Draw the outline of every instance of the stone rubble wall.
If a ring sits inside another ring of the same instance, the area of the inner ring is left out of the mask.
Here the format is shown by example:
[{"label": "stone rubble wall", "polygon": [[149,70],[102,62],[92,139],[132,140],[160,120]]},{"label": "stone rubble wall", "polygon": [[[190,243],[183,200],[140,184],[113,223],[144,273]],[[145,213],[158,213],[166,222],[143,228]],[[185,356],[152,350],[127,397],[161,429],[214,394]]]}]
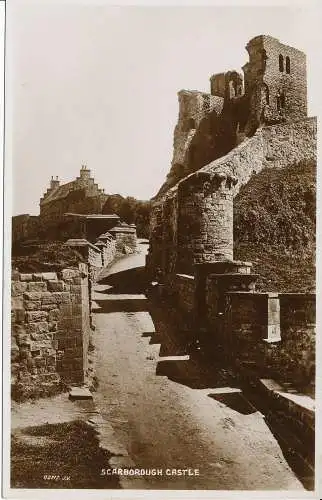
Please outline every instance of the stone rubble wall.
[{"label": "stone rubble wall", "polygon": [[121,254],[134,253],[137,249],[137,240],[136,231],[134,230],[130,232],[126,231],[122,232],[116,232],[115,234],[115,238],[116,252],[120,253]]},{"label": "stone rubble wall", "polygon": [[86,360],[88,347],[90,327],[90,314],[88,292],[88,272],[86,264],[81,263],[78,269],[65,269],[58,273],[42,273],[26,274],[14,272],[12,276],[12,312],[11,322],[12,326],[11,347],[12,393],[17,399],[42,396],[54,393],[60,390],[65,383],[84,383],[88,368]]},{"label": "stone rubble wall", "polygon": [[195,280],[193,275],[176,274],[175,279],[173,284],[173,288],[176,299],[176,303],[180,310],[186,313],[190,314],[194,312],[195,308]]},{"label": "stone rubble wall", "polygon": [[[236,360],[240,362],[253,362],[279,377],[303,384],[314,384],[315,374],[315,294],[298,293],[290,294],[274,294],[277,304],[270,308],[268,302],[272,294],[254,293],[243,293],[237,292],[227,294],[227,299],[226,309],[228,317],[227,326],[227,331],[230,338],[230,348]],[[280,334],[279,340],[274,334],[270,328],[272,324],[276,326],[277,315]],[[273,333],[270,339],[270,332]]]},{"label": "stone rubble wall", "polygon": [[114,260],[116,252],[116,240],[112,240],[107,242],[105,247],[103,247],[102,254],[102,263],[103,267],[106,267]]},{"label": "stone rubble wall", "polygon": [[[295,375],[301,379],[310,380],[314,379],[315,375],[315,350],[316,328],[316,315],[315,294],[296,294],[298,293],[288,294],[284,293],[279,295],[280,309],[281,341],[279,355],[281,363],[285,372],[293,373],[296,367]],[[297,362],[297,366],[294,368],[294,358]]]}]

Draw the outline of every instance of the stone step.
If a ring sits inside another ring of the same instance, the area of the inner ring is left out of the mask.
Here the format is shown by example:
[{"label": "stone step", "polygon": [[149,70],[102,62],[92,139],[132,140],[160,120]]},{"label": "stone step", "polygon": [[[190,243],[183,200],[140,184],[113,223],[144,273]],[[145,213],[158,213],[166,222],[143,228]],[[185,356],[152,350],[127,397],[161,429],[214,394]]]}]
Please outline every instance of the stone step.
[{"label": "stone step", "polygon": [[93,396],[89,389],[85,387],[72,387],[69,393],[69,399],[72,400],[92,400],[93,398]]}]

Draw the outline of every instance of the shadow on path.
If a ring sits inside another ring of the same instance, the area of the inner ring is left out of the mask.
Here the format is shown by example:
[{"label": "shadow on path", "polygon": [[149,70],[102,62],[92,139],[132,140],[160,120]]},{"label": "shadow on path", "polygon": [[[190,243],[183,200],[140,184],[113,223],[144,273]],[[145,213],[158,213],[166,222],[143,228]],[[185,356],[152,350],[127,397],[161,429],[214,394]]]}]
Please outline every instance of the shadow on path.
[{"label": "shadow on path", "polygon": [[111,294],[140,294],[145,293],[146,288],[147,284],[145,272],[145,268],[143,267],[132,268],[122,271],[111,274],[97,281],[99,285],[107,285],[107,288],[96,291],[96,293]]}]

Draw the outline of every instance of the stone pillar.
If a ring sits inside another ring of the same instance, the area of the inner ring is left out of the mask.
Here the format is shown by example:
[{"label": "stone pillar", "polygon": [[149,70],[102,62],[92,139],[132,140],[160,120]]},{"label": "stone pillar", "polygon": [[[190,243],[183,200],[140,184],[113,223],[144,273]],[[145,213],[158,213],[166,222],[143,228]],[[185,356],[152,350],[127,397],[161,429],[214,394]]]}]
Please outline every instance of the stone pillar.
[{"label": "stone pillar", "polygon": [[150,217],[149,240],[150,244],[149,247],[149,251],[146,257],[146,270],[150,280],[159,279],[160,275],[162,266],[162,236],[163,232],[162,228],[163,218],[163,201],[159,202],[155,202],[152,207]]},{"label": "stone pillar", "polygon": [[200,171],[186,179],[179,184],[178,199],[179,216],[178,221],[178,253],[177,272],[192,273],[194,264],[205,263],[233,259],[233,187],[237,182],[236,178],[223,172],[204,172]]},{"label": "stone pillar", "polygon": [[268,342],[276,342],[281,340],[280,323],[280,303],[279,298],[277,293],[271,292],[267,294],[267,332],[266,336],[264,340]]},{"label": "stone pillar", "polygon": [[227,260],[208,263],[195,264],[195,279],[196,283],[195,292],[195,315],[196,333],[200,343],[207,351],[210,356],[224,356],[229,358],[231,354],[230,349],[230,332],[226,325],[229,324],[229,315],[227,311],[226,301],[227,293],[234,291],[253,292],[255,289],[255,283],[258,275],[251,273],[252,264],[249,262]]}]

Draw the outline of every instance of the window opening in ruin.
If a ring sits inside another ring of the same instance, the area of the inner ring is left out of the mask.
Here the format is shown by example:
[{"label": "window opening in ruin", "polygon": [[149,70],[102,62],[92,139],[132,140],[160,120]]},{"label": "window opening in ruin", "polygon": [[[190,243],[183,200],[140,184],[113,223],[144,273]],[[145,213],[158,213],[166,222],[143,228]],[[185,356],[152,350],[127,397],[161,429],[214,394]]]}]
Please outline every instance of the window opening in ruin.
[{"label": "window opening in ruin", "polygon": [[196,127],[194,118],[189,118],[187,124],[187,129],[188,131],[192,129],[195,129]]},{"label": "window opening in ruin", "polygon": [[281,94],[280,99],[281,108],[284,108],[285,106],[285,95],[283,94]]},{"label": "window opening in ruin", "polygon": [[279,71],[282,72],[284,71],[284,60],[282,55],[280,53],[279,58]]},{"label": "window opening in ruin", "polygon": [[290,74],[290,60],[289,56],[286,56],[286,73]]},{"label": "window opening in ruin", "polygon": [[262,52],[262,64],[263,70],[264,72],[266,68],[266,64],[267,58],[268,60],[267,54],[265,49],[263,49]]},{"label": "window opening in ruin", "polygon": [[264,104],[269,104],[269,90],[267,85],[265,84],[263,84],[262,89],[262,104],[264,100]]},{"label": "window opening in ruin", "polygon": [[236,86],[232,80],[230,80],[229,83],[229,97],[232,98],[236,96]]},{"label": "window opening in ruin", "polygon": [[278,94],[277,97],[277,110],[279,111],[284,108],[285,108],[285,95],[283,94]]}]

